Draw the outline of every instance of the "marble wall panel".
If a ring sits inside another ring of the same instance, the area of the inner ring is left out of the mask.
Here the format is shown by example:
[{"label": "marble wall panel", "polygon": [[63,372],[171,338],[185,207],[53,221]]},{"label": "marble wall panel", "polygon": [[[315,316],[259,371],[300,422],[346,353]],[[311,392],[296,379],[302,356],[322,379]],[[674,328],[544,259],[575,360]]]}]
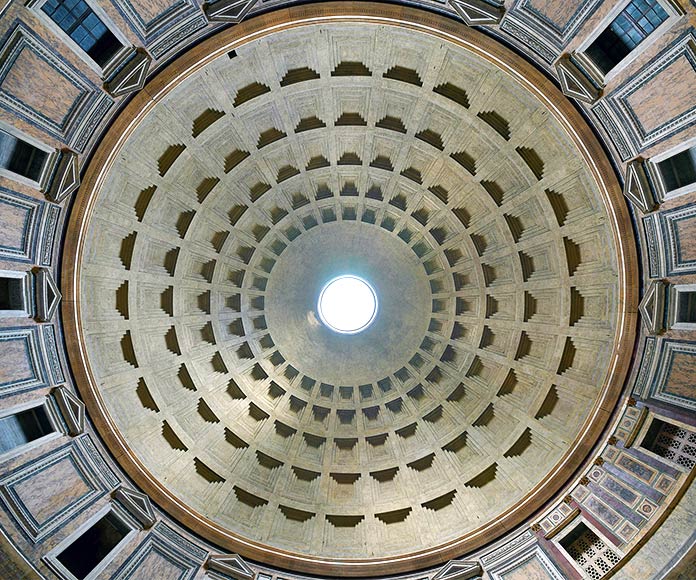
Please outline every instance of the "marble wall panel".
[{"label": "marble wall panel", "polygon": [[696,229],[696,204],[687,204],[670,210],[653,214],[643,218],[643,230],[645,237],[648,261],[648,271],[651,278],[671,277],[696,273],[696,250],[690,241]]},{"label": "marble wall panel", "polygon": [[[84,148],[96,125],[101,120],[113,103],[110,97],[62,57],[55,49],[50,47],[22,22],[18,20],[3,40],[0,52],[0,107],[79,151]],[[45,87],[53,87],[49,93]]]},{"label": "marble wall panel", "polygon": [[48,385],[48,378],[42,355],[38,326],[30,327],[7,328],[0,331],[0,348],[4,364],[0,366],[0,397],[18,392],[42,387]]},{"label": "marble wall panel", "polygon": [[0,482],[0,499],[19,526],[33,542],[37,542],[60,528],[109,491],[118,482],[100,458],[95,464],[94,457],[96,450],[87,436],[83,436],[5,475]]},{"label": "marble wall panel", "polygon": [[37,236],[46,203],[4,188],[0,187],[0,258],[12,261],[33,262],[36,251],[36,244]]},{"label": "marble wall panel", "polygon": [[655,374],[648,391],[648,396],[655,399],[676,405],[683,408],[692,410],[696,410],[696,386],[693,381],[696,373],[696,343],[687,341],[663,340],[660,344],[658,354],[658,360]]}]

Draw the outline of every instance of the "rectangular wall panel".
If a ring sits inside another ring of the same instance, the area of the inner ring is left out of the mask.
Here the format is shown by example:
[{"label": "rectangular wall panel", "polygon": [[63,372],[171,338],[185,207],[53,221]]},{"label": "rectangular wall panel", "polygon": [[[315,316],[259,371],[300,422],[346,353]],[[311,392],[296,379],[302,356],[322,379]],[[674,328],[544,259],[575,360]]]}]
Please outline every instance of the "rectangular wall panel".
[{"label": "rectangular wall panel", "polygon": [[35,542],[54,532],[60,527],[117,485],[118,479],[96,454],[96,450],[87,436],[83,436],[5,475],[0,482],[0,499],[23,531]]},{"label": "rectangular wall panel", "polygon": [[0,186],[0,259],[23,262],[34,262],[36,251],[36,243],[46,203],[42,201],[23,195]]},{"label": "rectangular wall panel", "polygon": [[3,357],[3,365],[0,365],[0,397],[14,393],[38,388],[49,385],[40,343],[39,326],[31,327],[9,328],[0,330],[0,351]]},{"label": "rectangular wall panel", "polygon": [[[3,40],[0,49],[0,107],[42,130],[78,151],[82,151],[97,125],[113,104],[113,100],[102,90],[31,31],[29,26],[18,20]],[[53,92],[47,93],[45,87],[54,87]]]}]

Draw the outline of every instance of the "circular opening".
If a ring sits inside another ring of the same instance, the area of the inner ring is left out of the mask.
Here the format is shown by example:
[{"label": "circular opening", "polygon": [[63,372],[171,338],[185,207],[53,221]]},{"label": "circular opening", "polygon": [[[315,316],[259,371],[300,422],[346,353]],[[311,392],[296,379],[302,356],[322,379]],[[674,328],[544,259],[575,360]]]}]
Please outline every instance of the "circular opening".
[{"label": "circular opening", "polygon": [[325,285],[320,294],[318,304],[318,313],[323,323],[331,329],[337,332],[347,334],[353,334],[363,331],[374,321],[377,311],[377,296],[371,285],[361,278],[351,275],[343,275],[331,280]]}]

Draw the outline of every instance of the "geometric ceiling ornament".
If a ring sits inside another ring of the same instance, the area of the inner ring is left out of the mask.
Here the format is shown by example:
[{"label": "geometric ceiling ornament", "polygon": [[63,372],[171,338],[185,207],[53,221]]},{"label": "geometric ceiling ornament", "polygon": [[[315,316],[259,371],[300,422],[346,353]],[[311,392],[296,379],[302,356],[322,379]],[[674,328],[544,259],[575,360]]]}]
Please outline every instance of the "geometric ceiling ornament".
[{"label": "geometric ceiling ornament", "polygon": [[475,26],[494,25],[499,23],[505,11],[505,7],[491,4],[482,0],[449,0],[449,3],[452,7],[468,26]]},{"label": "geometric ceiling ornament", "polygon": [[45,190],[46,197],[55,203],[59,203],[72,193],[79,187],[80,179],[77,154],[69,150],[65,149],[59,152],[58,159],[49,184]]},{"label": "geometric ceiling ornament", "polygon": [[639,310],[641,317],[643,323],[650,334],[659,334],[664,331],[665,315],[665,300],[667,284],[660,280],[652,282],[646,291],[639,305]]},{"label": "geometric ceiling ornament", "polygon": [[210,3],[206,2],[203,6],[207,18],[212,21],[223,21],[236,23],[241,22],[254,5],[256,4],[257,0],[222,0]]},{"label": "geometric ceiling ornament", "polygon": [[152,59],[148,53],[142,48],[138,48],[134,53],[133,57],[109,80],[104,84],[104,88],[111,96],[116,97],[142,89],[146,81],[147,75]]},{"label": "geometric ceiling ornament", "polygon": [[555,64],[561,86],[562,91],[565,95],[590,104],[594,103],[600,97],[600,92],[571,59],[569,55],[563,55]]},{"label": "geometric ceiling ornament", "polygon": [[156,517],[152,505],[148,496],[140,492],[122,487],[120,487],[113,492],[113,498],[119,502],[143,527],[143,529],[147,529],[153,526],[156,521]]},{"label": "geometric ceiling ornament", "polygon": [[431,580],[468,580],[477,576],[480,576],[483,572],[482,568],[479,562],[473,561],[462,561],[452,560],[445,565]]},{"label": "geometric ceiling ornament", "polygon": [[211,569],[227,575],[237,580],[251,580],[256,576],[253,571],[238,554],[231,554],[229,555],[210,555],[207,561],[207,567]]},{"label": "geometric ceiling ornament", "polygon": [[40,268],[35,274],[36,283],[35,288],[36,310],[36,319],[41,322],[47,322],[52,319],[59,305],[62,296],[49,270],[45,268]]},{"label": "geometric ceiling ornament", "polygon": [[656,203],[645,168],[644,161],[638,158],[627,164],[626,171],[624,189],[624,195],[644,213],[648,213],[655,210],[658,204]]},{"label": "geometric ceiling ornament", "polygon": [[52,389],[52,394],[56,401],[67,426],[69,434],[74,437],[78,435],[84,431],[85,415],[85,407],[81,400],[79,399],[71,392],[63,386]]}]

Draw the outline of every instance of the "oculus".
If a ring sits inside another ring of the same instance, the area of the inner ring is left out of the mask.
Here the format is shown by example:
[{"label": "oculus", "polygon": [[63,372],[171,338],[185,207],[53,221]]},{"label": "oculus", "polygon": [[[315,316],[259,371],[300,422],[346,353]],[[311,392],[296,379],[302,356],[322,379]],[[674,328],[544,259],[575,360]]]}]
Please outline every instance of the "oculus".
[{"label": "oculus", "polygon": [[323,288],[318,299],[317,308],[321,320],[327,327],[336,332],[344,334],[356,334],[363,331],[369,327],[376,317],[378,305],[376,293],[370,284],[361,278],[353,275],[343,275],[330,280]]}]

